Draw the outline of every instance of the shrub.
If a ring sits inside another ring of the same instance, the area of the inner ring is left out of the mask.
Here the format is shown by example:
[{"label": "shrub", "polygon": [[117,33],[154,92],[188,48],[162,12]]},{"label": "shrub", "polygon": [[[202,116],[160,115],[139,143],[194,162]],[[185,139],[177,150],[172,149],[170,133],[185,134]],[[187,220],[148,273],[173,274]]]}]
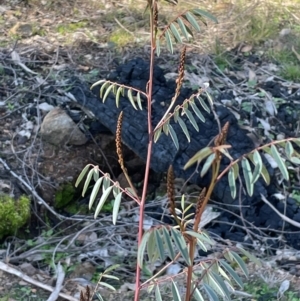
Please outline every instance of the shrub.
[{"label": "shrub", "polygon": [[0,196],[0,221],[1,219],[0,228],[0,238],[4,238],[2,237],[13,234],[26,223],[30,215],[30,200],[27,196],[22,196],[17,200],[16,200],[9,196],[4,194]]},{"label": "shrub", "polygon": [[[123,112],[119,115],[116,133],[116,147],[120,166],[129,183],[129,188],[120,187],[119,183],[111,180],[110,176],[102,171],[96,166],[90,164],[85,167],[77,179],[76,186],[85,178],[83,193],[84,195],[91,182],[95,182],[93,190],[90,197],[89,208],[93,205],[100,189],[102,189],[102,194],[95,210],[96,219],[111,194],[115,197],[113,208],[112,217],[113,224],[116,224],[122,197],[125,195],[135,201],[140,209],[136,279],[135,301],[139,300],[141,288],[146,288],[150,291],[154,291],[156,300],[162,300],[162,293],[168,288],[173,300],[219,300],[219,296],[229,301],[235,284],[243,288],[242,280],[235,271],[231,264],[240,268],[246,277],[249,271],[239,253],[244,255],[259,264],[257,260],[246,251],[234,246],[226,248],[213,257],[202,259],[196,265],[195,258],[199,249],[206,252],[216,244],[203,229],[201,223],[202,215],[216,185],[220,178],[227,174],[232,197],[236,197],[236,181],[240,179],[240,167],[243,175],[247,193],[252,196],[255,183],[261,176],[268,185],[270,178],[261,158],[261,152],[267,153],[275,160],[284,179],[288,179],[289,175],[286,164],[300,164],[300,156],[296,151],[292,143],[300,145],[300,139],[292,138],[272,142],[259,147],[237,159],[233,159],[230,155],[229,150],[231,146],[226,144],[226,138],[229,127],[229,122],[221,126],[214,109],[213,99],[206,90],[207,86],[202,87],[181,104],[175,106],[176,101],[179,96],[184,76],[186,48],[182,47],[176,89],[165,114],[157,124],[152,124],[152,100],[153,76],[155,53],[159,55],[164,41],[168,51],[173,52],[175,43],[182,44],[184,40],[189,41],[193,36],[193,31],[201,31],[197,18],[205,24],[207,19],[216,22],[215,18],[207,12],[200,9],[186,10],[175,17],[172,22],[163,28],[158,27],[158,0],[148,0],[148,5],[150,20],[150,35],[151,51],[149,80],[145,91],[121,84],[105,80],[100,80],[92,86],[101,85],[100,96],[104,102],[110,93],[114,93],[117,107],[122,96],[127,98],[136,110],[143,110],[143,104],[142,99],[146,100],[147,108],[149,141],[147,146],[147,157],[142,196],[139,196],[127,172],[122,153],[121,139]],[[201,178],[211,169],[211,180],[210,185],[202,190],[195,206],[195,213],[190,213],[191,204],[187,204],[183,195],[178,209],[175,200],[174,177],[172,166],[168,169],[167,180],[167,189],[170,213],[176,222],[176,226],[164,225],[154,227],[144,233],[143,226],[147,187],[148,183],[152,148],[154,143],[164,134],[171,137],[175,146],[179,148],[178,138],[172,124],[178,123],[188,141],[192,140],[185,122],[189,122],[199,131],[196,118],[204,122],[201,110],[205,110],[215,115],[216,124],[219,128],[219,133],[211,144],[200,150],[186,163],[185,168],[202,163]],[[171,262],[145,282],[140,284],[141,269],[146,270],[148,264],[152,264],[159,260],[163,262],[167,257]],[[177,262],[179,258],[183,259],[187,268],[180,274],[165,277],[163,280],[157,277],[171,264]],[[224,156],[231,161],[227,167],[220,171],[220,162]],[[184,287],[179,287],[178,280],[183,275],[186,281]],[[105,271],[101,277],[114,278]],[[90,299],[82,293],[81,301]],[[207,98],[202,97],[203,93]],[[173,3],[177,1],[167,1]]]}]

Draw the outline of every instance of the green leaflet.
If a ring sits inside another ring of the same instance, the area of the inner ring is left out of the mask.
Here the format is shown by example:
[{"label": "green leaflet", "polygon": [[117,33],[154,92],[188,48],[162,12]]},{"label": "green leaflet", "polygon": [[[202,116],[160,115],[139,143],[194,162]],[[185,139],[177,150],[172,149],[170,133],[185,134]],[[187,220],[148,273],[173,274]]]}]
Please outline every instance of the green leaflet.
[{"label": "green leaflet", "polygon": [[218,21],[213,15],[206,11],[199,9],[195,8],[197,9],[194,9],[192,10],[195,15],[201,16],[211,20],[216,23],[218,23]]},{"label": "green leaflet", "polygon": [[210,109],[207,105],[203,99],[199,94],[197,97],[197,98],[199,102],[203,108],[203,109],[209,113],[210,113]]},{"label": "green leaflet", "polygon": [[155,288],[155,300],[158,301],[162,301],[162,297],[160,291],[158,283]]},{"label": "green leaflet", "polygon": [[241,279],[231,266],[227,262],[222,259],[222,260],[219,261],[219,262],[228,273],[240,287],[241,288],[243,288],[243,283]]},{"label": "green leaflet", "polygon": [[209,155],[205,162],[201,171],[201,172],[200,176],[203,177],[207,172],[209,170],[215,159],[216,155],[215,153],[211,153],[213,154]]},{"label": "green leaflet", "polygon": [[[87,164],[81,172],[76,181],[75,186],[76,187],[78,186],[81,181],[84,177],[91,165],[89,163],[88,166]],[[84,194],[83,195],[84,197]]]},{"label": "green leaflet", "polygon": [[209,296],[210,300],[215,301],[219,301],[219,299],[217,295],[214,291],[208,284],[204,283],[203,282],[203,287],[208,296]]},{"label": "green leaflet", "polygon": [[88,174],[83,188],[82,195],[83,197],[89,185],[94,172],[94,168],[90,170]]},{"label": "green leaflet", "polygon": [[173,261],[175,257],[175,255],[174,249],[171,238],[169,231],[166,229],[167,228],[163,226],[162,228],[163,230],[164,239],[166,246],[167,249],[170,257]]},{"label": "green leaflet", "polygon": [[231,167],[228,173],[228,180],[231,193],[232,198],[235,199],[236,195],[236,185],[235,181],[236,181],[234,173],[234,171],[233,167]]},{"label": "green leaflet", "polygon": [[191,158],[189,160],[185,165],[184,167],[184,171],[186,169],[197,162],[199,163],[208,156],[213,153],[213,150],[209,147],[205,147],[199,151]]},{"label": "green leaflet", "polygon": [[172,139],[177,150],[179,149],[179,144],[178,140],[177,135],[172,126],[171,125],[170,123],[169,126],[169,132]]},{"label": "green leaflet", "polygon": [[194,17],[192,13],[188,12],[185,15],[190,24],[192,25],[197,32],[201,32],[199,31],[201,30],[199,25]]},{"label": "green leaflet", "polygon": [[178,122],[186,137],[188,141],[189,143],[190,141],[190,136],[187,128],[186,125],[182,119],[178,116],[177,119]]},{"label": "green leaflet", "polygon": [[194,101],[190,102],[192,108],[194,112],[201,122],[202,121],[204,124],[205,120],[205,119],[203,115],[198,108]]},{"label": "green leaflet", "polygon": [[117,219],[120,206],[122,198],[122,192],[120,192],[115,198],[114,204],[113,207],[112,220],[113,218],[113,224],[116,225],[116,223]]},{"label": "green leaflet", "polygon": [[248,278],[249,276],[248,270],[245,263],[241,257],[235,252],[234,251],[230,251],[230,253],[234,259],[234,260],[239,266],[243,272],[246,277]]},{"label": "green leaflet", "polygon": [[190,257],[189,256],[186,243],[185,240],[180,232],[172,228],[170,228],[173,239],[183,258],[184,258],[187,265],[191,265]]},{"label": "green leaflet", "polygon": [[262,171],[262,169],[263,163],[260,155],[258,151],[256,149],[253,154],[253,158],[252,162],[254,163],[255,167],[253,172],[253,176],[252,183],[253,184],[257,181]]},{"label": "green leaflet", "polygon": [[186,26],[181,18],[180,17],[177,19],[177,23],[178,23],[182,33],[186,40],[189,41],[189,36],[188,32],[186,28]]},{"label": "green leaflet", "polygon": [[253,189],[254,187],[253,182],[253,178],[250,165],[248,160],[245,158],[243,158],[242,161],[242,167],[243,173],[245,180],[246,188],[249,195],[250,196],[254,195],[253,194]]},{"label": "green leaflet", "polygon": [[162,127],[160,127],[155,131],[154,136],[154,143],[156,143],[160,137],[162,132]]},{"label": "green leaflet", "polygon": [[172,278],[172,285],[171,287],[173,299],[175,301],[181,301],[181,297],[178,289],[174,281],[173,280]]},{"label": "green leaflet", "polygon": [[191,112],[187,109],[185,109],[184,112],[193,126],[198,133],[199,129],[199,128],[197,123]]},{"label": "green leaflet", "polygon": [[102,100],[103,102],[104,103],[110,92],[114,87],[116,85],[112,84],[107,88]]},{"label": "green leaflet", "polygon": [[159,232],[160,232],[159,229],[155,229],[154,232],[156,244],[160,259],[163,262],[165,259],[165,255],[163,242]]},{"label": "green leaflet", "polygon": [[89,205],[89,210],[91,209],[95,200],[95,199],[97,196],[101,185],[104,177],[102,177],[98,179],[95,184],[93,188],[92,192],[90,196]]},{"label": "green leaflet", "polygon": [[156,40],[156,53],[159,58],[161,51],[160,45],[160,41],[158,37]]},{"label": "green leaflet", "polygon": [[112,190],[113,186],[111,186],[106,189],[102,195],[98,204],[95,211],[94,218],[96,219],[100,212],[104,204]]},{"label": "green leaflet", "polygon": [[132,95],[132,90],[130,89],[128,89],[127,95],[130,102],[136,111],[137,109],[137,108],[135,104],[135,102]]},{"label": "green leaflet", "polygon": [[167,46],[168,50],[172,53],[170,54],[173,54],[173,46],[171,38],[170,31],[168,30],[166,30],[165,35]]},{"label": "green leaflet", "polygon": [[178,43],[182,44],[182,40],[180,35],[175,25],[173,24],[175,23],[171,23],[170,26],[171,31],[173,35]]},{"label": "green leaflet", "polygon": [[271,145],[271,153],[273,158],[276,162],[285,180],[289,180],[289,175],[286,167],[284,162],[279,153],[277,149],[274,145]]},{"label": "green leaflet", "polygon": [[143,266],[143,260],[146,247],[149,237],[152,232],[148,231],[144,233],[143,237],[138,249],[138,253],[137,260],[140,268],[144,267]]}]

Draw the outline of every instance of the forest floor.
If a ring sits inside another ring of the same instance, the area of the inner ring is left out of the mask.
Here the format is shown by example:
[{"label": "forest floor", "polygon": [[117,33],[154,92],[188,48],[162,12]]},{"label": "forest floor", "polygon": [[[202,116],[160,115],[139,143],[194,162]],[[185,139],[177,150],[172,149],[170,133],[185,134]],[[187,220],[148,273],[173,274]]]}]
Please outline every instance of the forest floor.
[{"label": "forest floor", "polygon": [[[107,1],[103,0],[41,0],[29,0],[25,1],[3,0],[0,4],[0,129],[1,141],[0,158],[5,159],[14,172],[24,177],[32,187],[36,187],[32,180],[36,176],[40,185],[50,183],[45,191],[39,192],[47,204],[53,205],[56,186],[51,183],[77,177],[82,168],[92,160],[97,161],[97,155],[86,157],[87,153],[96,154],[100,145],[91,143],[83,147],[75,147],[71,150],[59,149],[57,156],[52,157],[54,147],[42,143],[38,135],[39,126],[30,122],[32,104],[52,104],[51,99],[59,99],[62,103],[68,96],[64,83],[69,74],[74,74],[91,83],[103,78],[119,64],[137,56],[144,58],[149,58],[149,28],[147,16],[144,12],[144,0]],[[41,212],[36,203],[33,207],[34,223],[40,227],[26,236],[9,238],[1,244],[0,255],[7,268],[17,268],[21,273],[0,269],[0,301],[47,300],[55,285],[54,270],[60,260],[68,274],[62,292],[71,298],[61,297],[61,300],[79,300],[79,293],[87,284],[93,286],[104,266],[125,262],[119,258],[129,257],[119,273],[124,286],[116,293],[106,298],[125,300],[124,291],[128,290],[128,300],[132,300],[132,285],[134,278],[134,249],[131,242],[135,240],[136,226],[132,226],[135,216],[134,209],[131,216],[126,215],[115,234],[118,240],[111,240],[111,217],[105,216],[98,225],[90,218],[71,225],[68,221],[54,226],[57,221],[39,219]],[[193,42],[186,43],[189,59],[210,55],[217,68],[223,72],[232,65],[234,55],[241,57],[246,61],[253,57],[259,57],[270,64],[267,72],[286,83],[297,84],[300,80],[300,1],[248,1],[242,0],[220,1],[198,0],[182,1],[176,6],[170,6],[161,1],[160,22],[170,21],[173,16],[190,7],[199,7],[212,13],[219,20],[218,24],[208,21],[207,26],[201,24],[201,32],[195,35]],[[272,301],[277,300],[300,301],[300,276],[292,275],[277,264],[278,255],[264,258],[265,263],[262,268],[249,264],[250,278],[246,283],[245,289],[250,295],[237,294],[234,300],[245,300]],[[178,68],[179,51],[169,54],[163,44],[159,63],[171,76]],[[3,168],[0,163],[0,192],[24,191],[24,187],[2,172]],[[72,246],[71,252],[59,247],[66,238],[85,227],[88,231],[76,237],[80,244]],[[103,237],[111,242],[97,251],[82,247]],[[110,152],[113,138],[109,135],[101,139],[102,147]],[[259,74],[254,67],[244,75],[250,81]],[[120,244],[119,253],[109,259],[107,258],[116,243]],[[83,258],[90,258],[94,264],[78,263]],[[291,286],[286,290],[280,286],[287,279]],[[101,269],[97,266],[96,258],[103,258]],[[43,166],[40,166],[38,158],[43,153]],[[44,290],[43,285],[48,285],[49,290]],[[189,75],[191,86],[194,78]],[[32,280],[30,286],[26,275]],[[294,251],[289,257],[296,256]],[[54,89],[49,92],[49,85]],[[283,294],[278,293],[281,287]],[[60,232],[63,227],[65,232]]]}]

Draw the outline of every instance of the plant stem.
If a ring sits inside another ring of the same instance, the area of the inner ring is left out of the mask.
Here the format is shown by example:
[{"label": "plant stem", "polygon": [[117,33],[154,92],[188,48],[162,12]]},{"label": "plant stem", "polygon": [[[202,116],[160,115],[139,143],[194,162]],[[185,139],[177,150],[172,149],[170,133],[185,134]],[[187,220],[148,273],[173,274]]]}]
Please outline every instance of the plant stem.
[{"label": "plant stem", "polygon": [[187,276],[187,284],[185,297],[185,301],[190,301],[191,299],[191,292],[192,278],[193,268],[194,256],[195,244],[195,240],[192,236],[189,240],[189,254],[191,263],[188,267]]},{"label": "plant stem", "polygon": [[[143,230],[144,214],[145,204],[147,193],[148,182],[150,169],[151,157],[152,150],[153,144],[153,136],[152,117],[151,119],[152,111],[152,100],[153,80],[154,68],[155,46],[154,21],[153,14],[153,7],[151,4],[150,9],[150,20],[151,42],[150,67],[149,74],[149,80],[147,88],[147,102],[148,112],[147,116],[148,126],[148,136],[149,138],[147,152],[147,156],[145,172],[143,189],[139,213],[140,214],[139,218],[138,241],[138,248],[142,240],[143,234]],[[136,287],[134,301],[139,301],[140,287],[140,268],[137,261],[136,272]]]}]

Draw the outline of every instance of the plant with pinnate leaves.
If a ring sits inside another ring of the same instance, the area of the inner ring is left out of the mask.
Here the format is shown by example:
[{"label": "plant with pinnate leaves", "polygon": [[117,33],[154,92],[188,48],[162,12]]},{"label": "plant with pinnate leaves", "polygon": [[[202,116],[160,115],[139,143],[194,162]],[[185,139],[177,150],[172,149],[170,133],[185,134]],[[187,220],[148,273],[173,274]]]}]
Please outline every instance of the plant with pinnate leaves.
[{"label": "plant with pinnate leaves", "polygon": [[[109,196],[113,193],[114,199],[112,218],[113,225],[117,223],[118,212],[124,195],[135,201],[140,211],[136,273],[136,280],[135,301],[139,300],[141,289],[147,287],[149,291],[154,291],[156,300],[162,300],[162,290],[169,284],[173,300],[219,300],[219,298],[230,300],[234,285],[243,286],[242,280],[231,264],[237,264],[246,277],[248,270],[240,254],[259,264],[257,260],[244,249],[237,247],[227,247],[214,258],[206,258],[195,265],[194,261],[199,249],[205,252],[212,247],[215,243],[201,227],[201,219],[206,206],[218,181],[227,173],[232,197],[236,197],[236,182],[240,175],[240,165],[245,181],[246,190],[250,197],[253,193],[255,183],[261,176],[268,185],[270,177],[261,157],[262,151],[274,159],[285,180],[289,179],[288,165],[300,164],[300,156],[292,144],[300,145],[300,138],[290,138],[278,141],[274,141],[259,147],[237,159],[233,159],[229,154],[230,145],[226,144],[229,122],[219,128],[219,134],[214,138],[214,143],[198,151],[185,165],[185,169],[197,163],[202,166],[200,173],[201,178],[210,170],[212,171],[210,185],[202,190],[195,205],[195,213],[190,214],[190,209],[193,204],[187,205],[183,194],[180,208],[176,208],[173,170],[171,165],[168,171],[167,186],[169,210],[175,221],[177,226],[165,225],[154,227],[144,233],[143,228],[147,187],[149,180],[149,175],[152,147],[163,134],[171,137],[175,146],[179,148],[178,138],[172,124],[178,123],[189,143],[192,139],[186,125],[187,119],[198,132],[199,128],[196,118],[205,123],[201,109],[212,114],[214,106],[213,99],[206,90],[207,86],[200,89],[179,105],[174,106],[178,97],[183,83],[186,48],[182,47],[176,89],[168,108],[158,124],[152,124],[151,118],[152,112],[151,108],[153,85],[153,75],[155,55],[159,56],[164,41],[168,50],[173,53],[175,44],[183,44],[184,40],[188,41],[193,38],[193,31],[199,32],[200,28],[197,19],[206,25],[205,18],[217,23],[215,18],[207,12],[197,8],[185,11],[176,16],[171,23],[161,29],[159,25],[158,10],[159,5],[157,0],[147,0],[147,7],[150,17],[150,36],[151,48],[149,81],[144,91],[128,86],[103,79],[97,82],[92,86],[101,85],[100,96],[103,103],[112,92],[115,96],[116,106],[127,97],[135,110],[143,110],[143,99],[147,100],[147,108],[149,141],[147,146],[147,156],[142,195],[139,196],[127,172],[122,155],[121,139],[123,112],[119,115],[116,133],[116,147],[120,165],[129,184],[128,188],[120,187],[119,183],[112,180],[109,174],[103,172],[98,167],[90,164],[85,167],[77,179],[76,186],[85,178],[83,190],[83,196],[93,179],[95,183],[90,197],[89,208],[92,206],[101,188],[102,193],[94,214],[96,219]],[[143,283],[140,282],[141,270],[146,266],[159,260],[163,262],[167,257],[170,261],[164,268]],[[159,275],[172,264],[177,262],[181,257],[185,263],[186,267],[182,273],[160,279]],[[220,172],[220,166],[223,156],[227,157],[230,161],[227,167]],[[184,288],[179,286],[178,280],[183,274],[186,279]],[[82,301],[89,299],[82,295]],[[108,278],[113,276],[105,274]]]}]

